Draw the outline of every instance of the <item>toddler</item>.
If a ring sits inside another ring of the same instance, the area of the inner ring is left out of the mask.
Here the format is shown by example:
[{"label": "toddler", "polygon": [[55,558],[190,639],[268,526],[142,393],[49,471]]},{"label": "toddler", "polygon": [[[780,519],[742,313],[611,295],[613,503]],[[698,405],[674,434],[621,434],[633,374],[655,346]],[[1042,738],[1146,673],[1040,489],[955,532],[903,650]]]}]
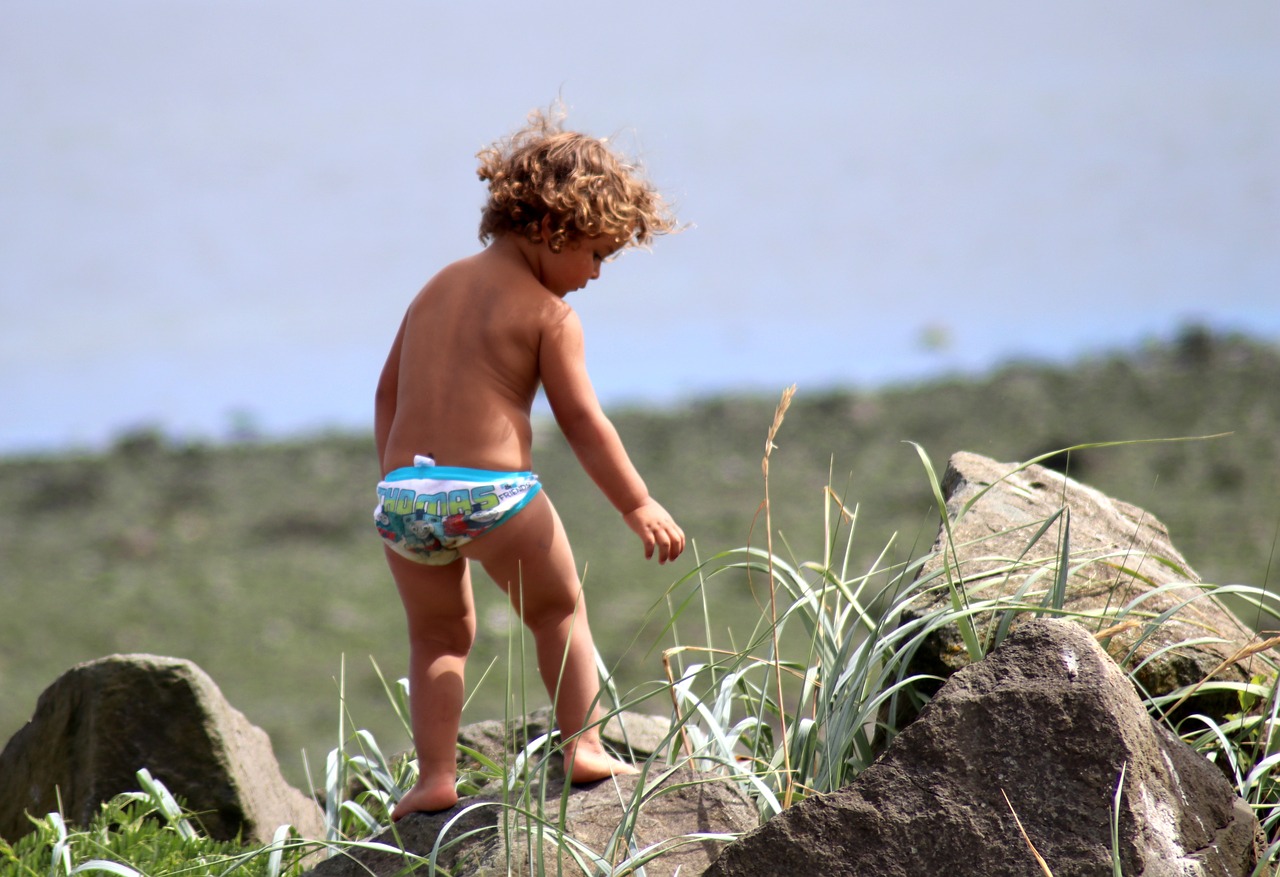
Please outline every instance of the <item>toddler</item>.
[{"label": "toddler", "polygon": [[642,246],[676,226],[664,202],[651,186],[600,140],[562,129],[557,119],[534,112],[525,128],[479,153],[479,176],[490,188],[479,231],[484,250],[441,269],[411,301],[383,369],[376,392],[375,437],[382,473],[374,517],[409,624],[411,726],[419,765],[419,780],[392,811],[397,820],[409,812],[443,810],[456,804],[456,744],[464,695],[464,665],[476,631],[468,562],[474,559],[507,594],[534,638],[540,675],[554,704],[569,781],[582,783],[636,770],[606,753],[600,739],[597,671],[584,598],[569,543],[551,500],[532,470],[531,407],[540,384],[560,429],[583,467],[642,542],[646,558],[673,560],[684,550],[685,535],[667,511],[652,498],[597,399],[585,369],[582,325],[564,297],[599,277],[603,262],[627,246]]}]

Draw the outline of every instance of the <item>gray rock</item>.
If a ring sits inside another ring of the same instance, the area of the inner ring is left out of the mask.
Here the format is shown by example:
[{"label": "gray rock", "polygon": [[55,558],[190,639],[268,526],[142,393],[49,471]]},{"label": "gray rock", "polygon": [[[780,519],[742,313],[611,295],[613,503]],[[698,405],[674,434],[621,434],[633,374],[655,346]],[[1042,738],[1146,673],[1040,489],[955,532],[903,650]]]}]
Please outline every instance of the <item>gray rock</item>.
[{"label": "gray rock", "polygon": [[1124,674],[1081,625],[1059,620],[1027,620],[985,659],[956,673],[921,713],[851,785],[827,795],[808,798],[723,850],[706,877],[759,877],[775,875],[910,877],[927,874],[1021,877],[1041,873],[1015,821],[1011,806],[1055,877],[1094,877],[1111,874],[1111,820],[1113,799],[1124,768],[1120,802],[1120,858],[1123,874],[1148,877],[1236,877],[1250,874],[1263,842],[1256,818],[1216,768],[1151,719]]},{"label": "gray rock", "polygon": [[[939,555],[923,567],[918,578],[930,577],[940,571],[942,551],[959,572],[971,600],[1014,594],[1026,586],[1042,591],[1054,580],[1064,517],[1032,545],[1040,525],[1064,507],[1069,508],[1069,573],[1065,589],[1065,609],[1082,617],[1107,616],[1088,623],[1094,632],[1114,624],[1116,611],[1142,596],[1141,613],[1122,619],[1141,622],[1108,638],[1107,650],[1127,667],[1137,667],[1136,680],[1150,696],[1162,695],[1210,678],[1243,683],[1253,674],[1271,675],[1266,662],[1232,659],[1253,637],[1252,632],[1222,605],[1197,587],[1200,578],[1171,543],[1166,528],[1149,513],[1036,464],[1016,473],[1016,466],[962,451],[952,457],[942,483],[953,538],[943,526],[933,549]],[[912,673],[926,673],[945,678],[968,662],[968,654],[956,626],[939,628],[925,640],[907,668]],[[1194,699],[1195,710],[1219,719],[1239,707],[1233,693],[1201,692]],[[907,623],[950,601],[944,577],[938,577],[935,598],[912,607],[902,617]],[[991,632],[995,623],[990,614],[978,616],[981,635]],[[1170,610],[1173,617],[1151,625],[1146,621]],[[1215,637],[1220,641],[1183,644]]]},{"label": "gray rock", "polygon": [[[737,785],[719,778],[697,774],[686,768],[648,776],[638,795],[639,777],[621,777],[584,787],[570,787],[566,796],[562,780],[551,779],[527,793],[557,830],[617,866],[628,854],[626,844],[617,844],[616,837],[629,835],[636,851],[662,842],[665,852],[643,866],[647,877],[693,877],[703,872],[724,843],[713,839],[673,840],[698,833],[743,833],[758,824],[756,809]],[[429,858],[438,839],[441,847],[435,864],[454,877],[479,877],[483,875],[598,874],[599,870],[584,871],[550,838],[531,832],[528,820],[519,816],[518,801],[505,806],[501,794],[463,799],[455,809],[437,814],[411,814],[373,840],[405,852],[353,849],[329,859],[308,873],[314,877],[367,877],[399,874]]]},{"label": "gray rock", "polygon": [[227,702],[213,681],[197,665],[185,660],[147,655],[117,655],[74,666],[41,694],[32,719],[9,740],[0,758],[0,835],[13,842],[33,828],[23,812],[39,817],[59,809],[59,794],[65,818],[85,826],[103,803],[120,793],[140,790],[136,771],[145,767],[193,812],[211,837],[269,842],[279,825],[289,823],[305,837],[323,837],[323,819],[317,803],[284,781],[267,735]]}]

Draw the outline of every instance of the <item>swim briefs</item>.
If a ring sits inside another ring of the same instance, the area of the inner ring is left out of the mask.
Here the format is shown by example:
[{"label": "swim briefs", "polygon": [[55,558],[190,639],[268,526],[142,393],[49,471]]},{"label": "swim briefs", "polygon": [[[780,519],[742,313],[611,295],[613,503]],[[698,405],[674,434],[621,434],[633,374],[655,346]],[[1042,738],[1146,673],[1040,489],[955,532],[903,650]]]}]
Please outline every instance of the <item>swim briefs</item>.
[{"label": "swim briefs", "polygon": [[445,565],[460,557],[457,548],[512,518],[542,489],[537,476],[531,472],[504,472],[458,467],[437,466],[430,456],[415,456],[414,466],[397,469],[387,474],[377,487],[378,504],[373,513],[376,528],[388,547],[410,560],[429,565]]}]

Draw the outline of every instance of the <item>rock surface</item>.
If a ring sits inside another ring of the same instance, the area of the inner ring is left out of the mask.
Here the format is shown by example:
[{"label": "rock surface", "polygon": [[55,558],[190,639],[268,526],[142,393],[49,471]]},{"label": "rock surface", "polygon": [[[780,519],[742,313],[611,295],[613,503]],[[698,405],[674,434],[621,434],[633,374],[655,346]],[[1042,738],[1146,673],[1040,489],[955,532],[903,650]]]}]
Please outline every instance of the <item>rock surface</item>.
[{"label": "rock surface", "polygon": [[[1254,673],[1270,673],[1263,661],[1231,660],[1253,638],[1253,633],[1219,602],[1205,596],[1197,574],[1171,543],[1166,528],[1150,514],[1037,464],[1024,469],[965,452],[953,455],[942,482],[951,533],[941,526],[934,548],[938,555],[922,568],[918,581],[939,573],[942,553],[959,572],[971,601],[1014,595],[1024,587],[1043,592],[1055,581],[1061,539],[1067,535],[1070,560],[1064,607],[1080,617],[1106,617],[1089,623],[1093,632],[1126,620],[1140,622],[1111,636],[1107,650],[1127,667],[1137,667],[1136,680],[1151,695],[1166,694],[1209,677],[1243,683]],[[945,678],[969,661],[958,629],[951,625],[928,636],[908,670]],[[1239,707],[1233,693],[1198,693],[1194,709],[1218,718]],[[950,600],[945,576],[938,576],[934,601],[920,604],[903,615],[907,624]],[[1064,508],[1070,510],[1036,540],[1040,526]],[[1116,619],[1121,608],[1141,599],[1139,611]],[[1171,619],[1149,626],[1148,621],[1167,611],[1176,612]],[[991,614],[977,616],[981,633],[990,627]],[[1180,644],[1210,638],[1218,641]]]},{"label": "rock surface", "polygon": [[[529,713],[521,719],[514,719],[508,722],[489,720],[466,725],[460,729],[458,741],[460,746],[473,750],[494,763],[505,766],[531,742],[548,733],[554,728],[551,707],[543,707]],[[669,718],[624,711],[611,717],[601,728],[601,738],[608,746],[627,760],[638,764],[661,750],[668,750],[672,744],[671,725]],[[563,780],[563,764],[557,757],[548,767],[548,776]],[[465,766],[470,759],[460,748],[458,756],[460,766]]]},{"label": "rock surface", "polygon": [[59,809],[59,793],[64,816],[73,823],[87,825],[102,803],[118,794],[140,789],[136,771],[145,767],[193,812],[210,836],[224,840],[238,836],[267,844],[280,824],[292,824],[305,837],[323,837],[323,819],[317,803],[284,781],[267,735],[231,706],[208,675],[190,661],[147,655],[116,655],[75,666],[57,680],[40,696],[32,719],[9,740],[0,758],[0,835],[13,842],[33,828],[23,811],[39,817]]},{"label": "rock surface", "polygon": [[762,877],[768,875],[907,877],[929,874],[1022,877],[1041,873],[1014,819],[1012,808],[1055,877],[1093,877],[1112,873],[1111,806],[1119,783],[1120,862],[1129,877],[1240,877],[1251,874],[1261,840],[1256,819],[1217,769],[1151,720],[1127,678],[1082,626],[1064,620],[1026,621],[989,657],[958,672],[873,765],[846,788],[802,801],[725,850],[706,873],[710,877]]},{"label": "rock surface", "polygon": [[[682,769],[659,776],[650,775],[638,794],[639,777],[621,777],[585,787],[572,787],[563,799],[563,780],[552,780],[528,793],[554,824],[554,829],[616,867],[631,853],[617,838],[628,835],[636,851],[661,842],[665,852],[643,866],[647,877],[692,877],[702,873],[719,852],[725,841],[705,838],[682,843],[670,840],[697,833],[743,833],[758,824],[755,808],[736,784]],[[596,868],[584,871],[551,837],[531,831],[528,820],[519,817],[517,806],[504,806],[500,795],[466,798],[452,810],[437,814],[411,814],[373,840],[405,852],[353,849],[331,858],[308,873],[313,877],[386,877],[400,873],[428,858],[439,839],[436,864],[453,877],[548,874],[572,875],[610,873]]]}]

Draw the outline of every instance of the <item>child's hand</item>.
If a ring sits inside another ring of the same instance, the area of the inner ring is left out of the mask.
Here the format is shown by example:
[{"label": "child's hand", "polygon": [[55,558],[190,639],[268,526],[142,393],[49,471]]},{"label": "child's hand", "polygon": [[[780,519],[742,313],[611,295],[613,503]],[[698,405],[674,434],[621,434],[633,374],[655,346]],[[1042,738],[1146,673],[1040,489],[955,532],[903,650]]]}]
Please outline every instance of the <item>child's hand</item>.
[{"label": "child's hand", "polygon": [[660,564],[675,559],[682,553],[685,543],[684,533],[667,511],[656,501],[649,499],[646,503],[624,515],[624,521],[641,539],[644,545],[646,559],[653,557],[656,548]]}]

